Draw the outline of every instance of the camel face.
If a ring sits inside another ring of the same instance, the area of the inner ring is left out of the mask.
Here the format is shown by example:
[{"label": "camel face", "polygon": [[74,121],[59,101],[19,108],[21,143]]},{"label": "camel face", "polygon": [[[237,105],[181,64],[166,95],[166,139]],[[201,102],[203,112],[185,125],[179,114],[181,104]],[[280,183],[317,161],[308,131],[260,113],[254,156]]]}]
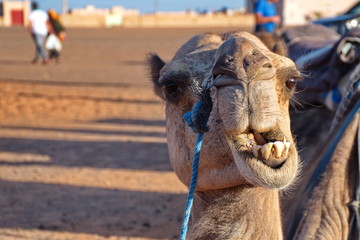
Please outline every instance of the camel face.
[{"label": "camel face", "polygon": [[[290,122],[288,110],[290,99],[294,91],[295,80],[301,76],[291,59],[270,52],[260,41],[251,34],[242,32],[222,36],[207,34],[194,37],[180,49],[172,61],[167,64],[163,63],[156,55],[150,59],[155,90],[166,102],[167,131],[170,160],[177,175],[188,186],[191,173],[192,154],[196,135],[185,124],[182,118],[183,114],[190,110],[193,105],[198,99],[203,82],[210,78],[214,81],[214,85],[211,89],[211,99],[213,106],[208,123],[209,131],[205,135],[203,148],[201,154],[199,173],[199,184],[198,189],[205,190],[230,187],[242,184],[251,184],[271,188],[283,188],[289,185],[295,178],[298,170],[298,157],[290,129]],[[231,169],[233,165],[236,170]]]},{"label": "camel face", "polygon": [[298,157],[289,126],[288,104],[294,90],[292,84],[295,78],[299,78],[300,74],[293,63],[288,59],[259,48],[256,43],[246,38],[239,37],[227,40],[220,46],[215,55],[215,63],[212,69],[215,80],[216,91],[213,95],[213,102],[217,102],[218,112],[223,123],[225,133],[236,163],[242,175],[251,183],[272,188],[284,188],[296,177]]}]

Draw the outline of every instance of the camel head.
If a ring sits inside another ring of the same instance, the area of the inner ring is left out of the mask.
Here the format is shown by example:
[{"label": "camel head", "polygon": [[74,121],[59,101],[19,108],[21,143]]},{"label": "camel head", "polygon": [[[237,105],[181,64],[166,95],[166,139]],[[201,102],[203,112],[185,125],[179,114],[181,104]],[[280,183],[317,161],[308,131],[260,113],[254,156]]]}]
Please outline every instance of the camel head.
[{"label": "camel head", "polygon": [[301,76],[291,59],[272,53],[257,37],[245,32],[236,32],[222,35],[212,34],[198,35],[191,39],[179,49],[172,60],[168,63],[163,62],[157,55],[149,55],[150,71],[155,91],[166,103],[166,115],[168,146],[171,164],[176,174],[183,183],[188,185],[190,180],[192,158],[196,135],[184,122],[183,115],[190,110],[196,101],[203,97],[204,91],[201,87],[207,80],[211,81],[210,96],[212,104],[212,108],[208,122],[209,131],[205,133],[199,168],[198,190],[202,191],[214,189],[221,189],[236,186],[243,184],[278,189],[284,188],[292,183],[298,172],[298,156],[290,128],[289,107],[289,101],[293,94],[296,81]]}]

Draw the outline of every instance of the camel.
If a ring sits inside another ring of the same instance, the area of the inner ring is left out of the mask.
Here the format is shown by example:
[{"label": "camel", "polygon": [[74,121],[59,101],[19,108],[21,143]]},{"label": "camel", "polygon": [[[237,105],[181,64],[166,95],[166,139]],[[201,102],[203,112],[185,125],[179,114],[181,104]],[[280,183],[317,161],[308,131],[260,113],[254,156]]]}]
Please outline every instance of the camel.
[{"label": "camel", "polygon": [[[290,111],[292,130],[296,138],[303,166],[306,170],[290,193],[282,199],[281,205],[286,239],[294,239],[298,240],[317,239],[335,240],[342,239],[359,239],[354,213],[355,209],[359,209],[359,203],[356,199],[355,188],[359,184],[358,155],[356,148],[358,123],[360,118],[358,113],[351,119],[340,139],[331,153],[332,145],[344,124],[351,111],[357,111],[354,106],[359,102],[360,88],[356,87],[360,78],[360,65],[356,62],[350,62],[341,69],[347,69],[348,73],[342,78],[339,84],[346,86],[347,91],[335,113],[323,107],[308,105],[308,109],[298,111],[295,107]],[[270,50],[286,56],[288,51],[284,42],[279,38],[271,34],[263,33],[257,35]],[[356,31],[351,32],[350,40],[356,42],[356,37],[360,35]],[[331,35],[330,30],[320,26],[313,26],[317,29]],[[317,60],[309,59],[315,65]],[[300,28],[314,28],[312,26]],[[345,41],[340,39],[339,43]]]},{"label": "camel", "polygon": [[[353,198],[357,174],[357,151],[355,147],[357,132],[359,117],[357,116],[351,123],[345,132],[342,140],[338,145],[332,158],[322,178],[311,195],[309,202],[304,206],[305,208],[299,226],[290,221],[286,225],[290,232],[292,226],[296,225],[295,232],[289,234],[295,234],[295,237],[288,239],[326,239],[331,240],[344,239],[349,239],[351,229],[350,222],[352,212],[351,205]],[[303,194],[300,198],[297,194],[297,199],[307,200]],[[291,203],[295,206],[300,203],[294,201]],[[292,214],[291,219],[295,216]],[[359,207],[357,203],[355,207]]]},{"label": "camel", "polygon": [[[308,172],[303,176],[292,196],[282,202],[285,232],[288,239],[325,239],[329,240],[348,239],[358,239],[355,234],[356,222],[352,225],[354,210],[359,208],[359,202],[356,202],[356,189],[359,179],[358,161],[359,157],[357,142],[360,114],[355,105],[359,103],[360,87],[354,88],[354,83],[359,81],[360,64],[351,73],[347,88],[349,93],[343,100],[334,114],[323,108],[312,109],[307,112],[293,113],[292,117],[296,118],[302,115],[302,123],[293,120],[293,132],[299,136],[298,141],[299,148],[304,150],[301,157],[305,160],[304,165]],[[355,113],[353,118],[349,118],[349,123],[332,153],[330,151],[335,139],[351,112]],[[312,122],[310,127],[304,123],[310,119],[318,119]],[[316,173],[323,167],[322,174]],[[327,160],[328,164],[324,165]]]},{"label": "camel", "polygon": [[289,102],[294,93],[296,82],[301,76],[293,61],[286,57],[273,53],[257,38],[249,33],[240,31],[224,34],[206,33],[193,37],[180,48],[170,62],[166,63],[156,54],[151,54],[148,59],[151,77],[155,92],[165,103],[167,138],[170,162],[175,173],[183,184],[190,185],[192,157],[196,135],[184,122],[183,115],[190,110],[198,100],[207,96],[202,86],[209,80],[212,84],[208,96],[211,100],[212,106],[200,158],[198,179],[193,208],[189,225],[188,239],[279,239],[283,239],[283,235],[280,204],[280,192],[289,190],[297,178],[300,169],[298,153],[290,127]]},{"label": "camel", "polygon": [[[359,180],[358,159],[357,141],[360,113],[358,112],[360,93],[358,85],[360,77],[360,66],[356,60],[347,62],[343,60],[341,69],[347,71],[346,75],[340,79],[339,86],[344,85],[346,90],[339,105],[335,110],[329,111],[324,107],[308,105],[306,110],[297,111],[296,109],[291,109],[292,130],[295,135],[303,166],[306,171],[301,177],[291,193],[282,199],[282,207],[285,235],[287,239],[325,239],[329,240],[346,239],[359,239],[356,235],[356,221],[354,222],[354,211],[359,208],[359,204],[356,200],[356,188]],[[359,34],[357,29],[333,44],[335,48],[339,48],[339,43],[344,43],[345,38],[355,43]],[[267,35],[258,37],[271,49],[278,38]],[[328,35],[332,33],[327,29],[318,29],[322,26],[315,26],[318,30],[327,31]],[[355,115],[350,118],[345,128],[345,123],[351,112]],[[303,28],[311,30],[314,26],[304,26]],[[338,143],[334,146],[336,137],[340,137]],[[339,52],[334,49],[333,59]],[[342,128],[346,129],[343,134],[339,135]],[[311,60],[312,64],[316,64],[317,60]],[[283,45],[278,43],[274,45]]]}]

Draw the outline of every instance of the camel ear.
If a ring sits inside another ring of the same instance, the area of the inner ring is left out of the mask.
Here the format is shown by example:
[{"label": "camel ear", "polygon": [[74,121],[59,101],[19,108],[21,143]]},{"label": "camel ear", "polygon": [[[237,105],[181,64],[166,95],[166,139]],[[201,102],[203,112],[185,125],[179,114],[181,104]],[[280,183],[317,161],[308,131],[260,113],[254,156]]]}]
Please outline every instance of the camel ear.
[{"label": "camel ear", "polygon": [[163,93],[162,95],[161,87],[159,81],[160,75],[160,71],[163,67],[165,64],[165,62],[156,54],[149,54],[147,58],[147,62],[148,62],[150,76],[153,83],[154,91],[160,98],[163,98]]},{"label": "camel ear", "polygon": [[283,39],[279,38],[278,38],[274,45],[272,49],[273,52],[278,54],[282,56],[288,57],[288,49],[286,45],[286,44]]}]

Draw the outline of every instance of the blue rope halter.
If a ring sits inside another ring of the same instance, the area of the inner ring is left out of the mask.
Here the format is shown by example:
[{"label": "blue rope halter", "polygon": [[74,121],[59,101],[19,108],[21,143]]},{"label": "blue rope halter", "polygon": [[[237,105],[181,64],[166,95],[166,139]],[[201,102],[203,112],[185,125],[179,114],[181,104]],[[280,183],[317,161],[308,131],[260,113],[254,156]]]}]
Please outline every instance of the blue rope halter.
[{"label": "blue rope halter", "polygon": [[210,86],[211,78],[206,83],[204,88],[203,95],[201,100],[195,103],[193,109],[189,112],[183,115],[184,120],[189,127],[191,127],[194,132],[198,134],[194,150],[194,154],[192,168],[192,174],[185,209],[181,230],[180,237],[181,240],[186,240],[186,236],[188,229],[188,224],[191,213],[195,192],[198,175],[198,168],[200,156],[204,133],[208,131],[207,122],[209,118],[212,106],[209,89],[214,85],[214,81]]}]

